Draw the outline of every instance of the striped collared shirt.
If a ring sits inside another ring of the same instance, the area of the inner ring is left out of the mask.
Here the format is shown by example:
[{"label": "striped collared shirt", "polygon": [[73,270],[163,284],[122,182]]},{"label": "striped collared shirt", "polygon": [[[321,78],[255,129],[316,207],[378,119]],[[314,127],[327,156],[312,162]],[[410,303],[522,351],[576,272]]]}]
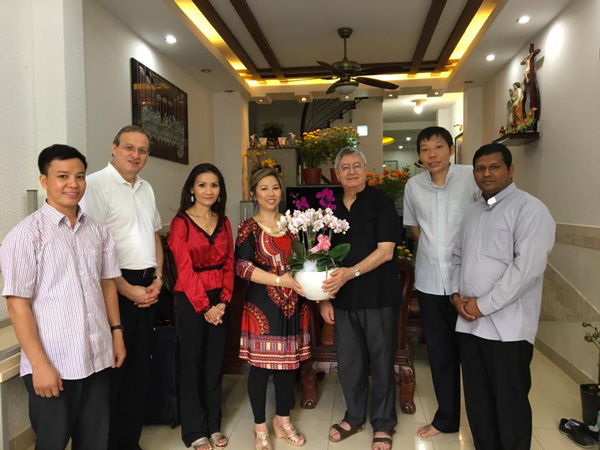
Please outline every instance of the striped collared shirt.
[{"label": "striped collared shirt", "polygon": [[[120,277],[114,242],[108,230],[80,211],[73,229],[67,217],[46,203],[41,208],[17,224],[6,236],[0,248],[0,262],[4,279],[3,295],[29,298],[41,345],[48,360],[64,379],[81,379],[111,366],[113,361],[112,340],[100,279]],[[21,356],[21,376],[32,373],[31,365],[23,350]]]}]

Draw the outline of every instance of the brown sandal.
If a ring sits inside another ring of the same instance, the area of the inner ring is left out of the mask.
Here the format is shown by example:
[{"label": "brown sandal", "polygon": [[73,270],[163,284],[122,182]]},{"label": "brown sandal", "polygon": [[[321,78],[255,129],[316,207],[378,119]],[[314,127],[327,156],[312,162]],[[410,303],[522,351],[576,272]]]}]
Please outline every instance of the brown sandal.
[{"label": "brown sandal", "polygon": [[389,444],[389,450],[391,450],[393,445],[393,441],[392,437],[395,432],[395,430],[390,430],[392,431],[379,431],[387,434],[390,436],[373,437],[372,444],[381,443]]},{"label": "brown sandal", "polygon": [[356,426],[346,421],[345,421],[350,427],[349,431],[345,429],[339,424],[334,424],[331,428],[335,430],[339,433],[340,437],[339,439],[333,439],[330,434],[328,439],[332,442],[339,442],[344,440],[364,430],[365,426],[364,425],[360,426]]}]

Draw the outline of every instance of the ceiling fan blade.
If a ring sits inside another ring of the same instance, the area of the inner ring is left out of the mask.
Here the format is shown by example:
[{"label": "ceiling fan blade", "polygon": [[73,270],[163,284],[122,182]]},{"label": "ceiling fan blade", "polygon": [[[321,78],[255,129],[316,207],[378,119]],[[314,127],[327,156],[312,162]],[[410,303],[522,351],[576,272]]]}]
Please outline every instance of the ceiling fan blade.
[{"label": "ceiling fan blade", "polygon": [[376,75],[394,73],[404,73],[409,71],[409,68],[401,65],[389,65],[385,66],[381,66],[362,68],[360,72],[357,73],[357,75]]},{"label": "ceiling fan blade", "polygon": [[334,92],[335,92],[335,88],[340,84],[340,81],[338,81],[329,86],[329,87],[326,92],[326,94],[330,94]]},{"label": "ceiling fan blade", "polygon": [[346,75],[346,73],[340,70],[331,64],[321,61],[317,61],[317,63],[339,77]]},{"label": "ceiling fan blade", "polygon": [[398,85],[392,83],[371,78],[361,77],[356,77],[355,80],[360,83],[379,88],[393,90],[399,87],[398,86]]}]

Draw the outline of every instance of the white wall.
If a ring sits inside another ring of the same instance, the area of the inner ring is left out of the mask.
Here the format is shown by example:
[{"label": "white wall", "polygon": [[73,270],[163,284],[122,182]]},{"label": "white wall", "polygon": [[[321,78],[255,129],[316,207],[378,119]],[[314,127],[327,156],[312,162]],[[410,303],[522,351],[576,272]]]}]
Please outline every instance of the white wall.
[{"label": "white wall", "polygon": [[222,173],[226,181],[227,191],[227,213],[235,237],[240,219],[240,210],[239,203],[243,197],[243,190],[246,180],[242,175],[242,156],[248,145],[248,101],[238,92],[232,93],[213,93],[214,117],[215,152],[215,163]]},{"label": "white wall", "polygon": [[163,55],[151,47],[130,29],[92,0],[83,0],[85,67],[85,87],[87,130],[87,155],[90,165],[89,173],[104,167],[111,158],[111,142],[118,129],[132,122],[130,74],[130,57],[135,58],[188,93],[189,166],[153,157],[149,158],[141,176],[150,182],[154,189],[163,224],[168,225],[178,206],[182,185],[193,167],[200,162],[214,162],[214,144],[212,102],[212,93]]},{"label": "white wall", "polygon": [[[600,66],[598,62],[598,43],[600,39],[600,3],[596,0],[579,0],[574,2],[539,35],[530,41],[542,50],[535,60],[541,98],[542,112],[539,141],[525,146],[511,147],[515,168],[515,182],[521,188],[533,194],[545,203],[557,222],[600,227],[600,212],[598,197],[600,191],[598,130],[600,95]],[[528,45],[522,48],[512,61],[484,86],[482,95],[469,89],[465,92],[465,145],[467,145],[467,134],[472,132],[471,125],[479,120],[474,105],[482,98],[481,141],[488,142],[498,137],[497,130],[506,123],[506,111],[507,89],[513,82],[522,80],[523,74],[520,62],[528,52]],[[572,284],[593,307],[600,311],[600,251],[557,243],[548,261],[568,282]],[[579,323],[541,322],[538,337],[574,366],[595,378],[597,373],[597,357],[590,357],[592,346],[583,342],[583,331]],[[475,142],[470,140],[469,151]]]}]

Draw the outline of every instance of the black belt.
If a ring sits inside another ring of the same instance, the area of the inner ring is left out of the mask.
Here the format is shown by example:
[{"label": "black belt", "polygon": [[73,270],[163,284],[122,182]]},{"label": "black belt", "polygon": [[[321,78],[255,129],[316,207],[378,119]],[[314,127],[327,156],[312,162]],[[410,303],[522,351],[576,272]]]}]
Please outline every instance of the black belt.
[{"label": "black belt", "polygon": [[202,272],[212,270],[219,270],[223,268],[224,266],[224,264],[222,262],[221,264],[213,265],[214,266],[197,267],[193,267],[194,272]]},{"label": "black belt", "polygon": [[143,278],[151,278],[153,277],[155,272],[155,268],[154,267],[150,267],[150,268],[135,270],[125,269],[121,269],[121,271],[123,276],[127,276]]}]

